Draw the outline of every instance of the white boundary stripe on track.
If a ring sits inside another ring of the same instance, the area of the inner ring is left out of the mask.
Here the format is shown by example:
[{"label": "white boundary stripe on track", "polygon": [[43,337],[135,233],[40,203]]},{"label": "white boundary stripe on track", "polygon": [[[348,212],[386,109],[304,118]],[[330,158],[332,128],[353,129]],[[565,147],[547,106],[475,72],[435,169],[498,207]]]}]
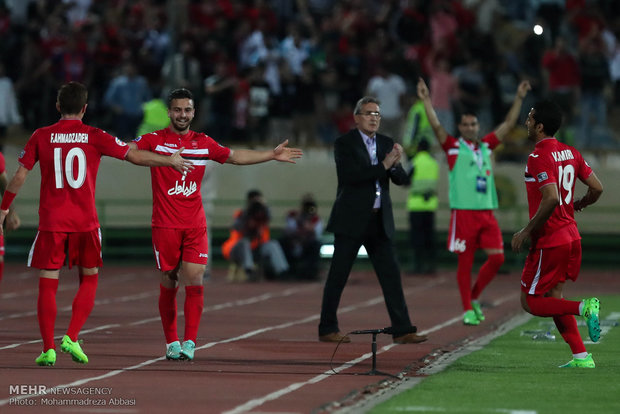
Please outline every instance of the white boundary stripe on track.
[{"label": "white boundary stripe on track", "polygon": [[[454,351],[443,355],[435,361],[419,370],[419,374],[431,375],[442,371],[457,360],[476,351],[481,349],[494,339],[505,334],[514,328],[523,324],[533,317],[533,316],[524,312],[516,315],[493,331],[482,337],[468,343]],[[338,412],[339,414],[358,413],[366,413],[379,404],[393,397],[418,385],[425,377],[414,377],[412,378],[406,378],[402,381],[395,383],[390,387],[381,392],[380,395],[374,394],[363,399],[357,403],[348,407],[332,412]],[[493,303],[497,304],[501,303],[513,298],[513,296],[507,296]],[[461,322],[462,316],[458,316],[457,320]]]},{"label": "white boundary stripe on track", "polygon": [[[360,362],[372,357],[372,353],[367,353],[355,359],[347,362],[338,367],[326,371],[322,374],[305,381],[296,383],[261,397],[250,400],[245,403],[223,413],[224,414],[238,414],[246,412],[260,406],[265,403],[276,399],[299,389],[304,386],[314,384],[328,378],[332,375],[351,367]],[[462,321],[462,315],[460,315],[420,332],[421,334],[425,334],[436,331],[453,324]],[[516,294],[509,294],[492,303],[496,306],[511,299],[515,299]],[[377,355],[387,351],[397,345],[395,344],[391,344],[381,347],[376,353]],[[483,344],[480,339],[469,344],[466,348],[471,346],[475,343],[478,344],[478,350]],[[501,329],[501,328],[482,338],[490,337],[486,343],[493,339],[492,335]],[[356,413],[360,410],[342,411]],[[466,354],[458,355],[459,358]],[[472,348],[468,353],[473,351]],[[447,354],[452,355],[453,353]]]},{"label": "white boundary stripe on track", "polygon": [[[250,298],[223,303],[204,308],[203,312],[214,311],[235,306],[242,306],[259,302],[279,297],[285,297],[309,289],[307,288],[290,288],[280,292],[255,296]],[[95,306],[126,302],[148,298],[160,294],[157,292],[142,292],[140,293],[119,297],[108,298],[95,301]],[[0,347],[0,350],[15,348],[24,345],[42,342],[42,338],[25,342],[15,343]],[[122,326],[121,324],[109,324],[82,331],[81,335],[88,333],[110,328],[114,328]],[[36,311],[27,312],[7,315],[5,318],[0,318],[0,320],[16,318],[23,316],[31,316],[36,315]],[[147,323],[160,321],[160,317],[149,318],[127,324],[129,326],[134,326]],[[58,309],[63,312],[71,310],[71,305]],[[63,337],[59,336],[54,338],[56,339]],[[179,315],[184,315],[181,311]]]},{"label": "white boundary stripe on track", "polygon": [[[196,350],[204,349],[212,347],[218,344],[224,344],[251,337],[266,332],[273,330],[286,328],[294,325],[307,323],[316,320],[320,319],[320,314],[315,314],[299,320],[263,328],[220,341],[208,343],[196,348]],[[115,370],[98,376],[85,378],[71,383],[57,385],[49,388],[60,389],[80,386],[92,382],[112,377],[126,372],[135,370],[165,360],[165,356],[153,359],[131,366]],[[355,305],[351,305],[347,307],[343,307],[340,313],[353,311],[365,307],[372,306],[383,301],[383,296],[381,295]],[[0,406],[6,405],[10,402],[31,398],[36,398],[42,396],[37,394],[26,394],[0,400]],[[354,366],[355,364],[371,357],[372,353],[367,353],[353,360],[343,364],[334,370],[342,370]],[[319,382],[333,374],[333,370],[330,370],[320,376],[303,383],[299,387],[313,383]],[[443,282],[445,278],[440,278],[427,283],[420,287],[411,290],[424,290]],[[391,348],[395,344],[391,344],[382,348],[378,353],[384,352]],[[288,289],[292,294],[295,289]],[[294,391],[290,390],[281,395]],[[261,405],[264,401],[257,405]],[[259,295],[263,297],[266,295]]]}]

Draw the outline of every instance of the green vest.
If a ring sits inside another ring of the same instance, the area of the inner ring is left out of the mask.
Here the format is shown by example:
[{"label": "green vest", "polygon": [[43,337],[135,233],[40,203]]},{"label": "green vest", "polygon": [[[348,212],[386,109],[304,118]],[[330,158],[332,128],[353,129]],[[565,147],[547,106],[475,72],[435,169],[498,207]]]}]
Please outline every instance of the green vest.
[{"label": "green vest", "polygon": [[[474,210],[485,210],[496,209],[498,206],[498,202],[491,161],[490,156],[491,152],[486,144],[480,143],[480,151],[477,155],[463,139],[459,137],[459,153],[455,164],[449,175],[449,197],[451,209]],[[486,191],[482,192],[477,190],[480,186],[484,186],[486,183]]]},{"label": "green vest", "polygon": [[414,103],[408,112],[404,127],[403,138],[403,145],[406,154],[411,158],[415,153],[419,142],[424,139],[430,143],[434,142],[433,133],[431,126],[425,111],[423,101],[419,100]]},{"label": "green vest", "polygon": [[415,156],[412,161],[414,167],[414,171],[412,181],[407,200],[407,207],[408,211],[436,211],[438,207],[437,186],[439,175],[439,167],[437,162],[427,151],[420,151]]},{"label": "green vest", "polygon": [[140,136],[155,131],[166,128],[169,124],[168,109],[164,101],[160,99],[154,99],[147,102],[142,105],[143,113],[143,119],[141,124],[138,129],[138,136]]}]

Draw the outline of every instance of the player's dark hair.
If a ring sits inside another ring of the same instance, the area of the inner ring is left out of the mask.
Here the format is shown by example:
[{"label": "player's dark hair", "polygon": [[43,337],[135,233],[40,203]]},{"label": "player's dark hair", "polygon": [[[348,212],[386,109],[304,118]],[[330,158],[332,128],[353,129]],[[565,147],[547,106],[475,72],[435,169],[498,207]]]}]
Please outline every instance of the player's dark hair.
[{"label": "player's dark hair", "polygon": [[172,101],[176,99],[191,99],[193,102],[193,94],[188,89],[182,88],[178,88],[180,89],[175,89],[170,92],[167,99],[167,106],[170,110]]},{"label": "player's dark hair", "polygon": [[88,96],[87,88],[83,84],[76,82],[70,82],[61,86],[57,95],[57,102],[58,102],[61,115],[74,114],[79,114],[82,109],[87,102]]},{"label": "player's dark hair", "polygon": [[534,111],[532,116],[536,124],[542,124],[544,133],[548,136],[554,136],[561,126],[562,120],[562,112],[559,106],[555,102],[548,99],[544,99],[535,103],[533,107]]},{"label": "player's dark hair", "polygon": [[462,110],[459,115],[459,123],[461,123],[464,116],[471,116],[477,118],[477,113],[471,109],[467,108],[466,108]]}]

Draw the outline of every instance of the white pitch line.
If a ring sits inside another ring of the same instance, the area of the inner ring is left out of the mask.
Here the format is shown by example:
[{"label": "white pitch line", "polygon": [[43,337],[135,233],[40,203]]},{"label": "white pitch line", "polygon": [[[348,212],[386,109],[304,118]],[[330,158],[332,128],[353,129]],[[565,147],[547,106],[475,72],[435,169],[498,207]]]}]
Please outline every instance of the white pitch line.
[{"label": "white pitch line", "polygon": [[[353,366],[358,363],[371,357],[373,353],[367,353],[353,360],[344,363],[335,369],[327,371],[322,374],[305,381],[292,384],[286,387],[268,394],[262,397],[250,400],[243,404],[223,413],[224,414],[239,414],[250,410],[260,406],[265,403],[276,399],[299,389],[304,386],[314,384],[328,378],[332,375],[334,371],[339,372]],[[420,334],[427,334],[433,332],[462,321],[462,314],[425,330],[421,331]],[[509,300],[518,297],[514,294],[509,294],[493,302],[493,305],[496,306]],[[376,352],[377,355],[387,351],[397,345],[395,344],[390,344],[383,347]]]},{"label": "white pitch line", "polygon": [[[196,348],[196,350],[204,349],[212,347],[218,344],[223,344],[243,339],[276,329],[281,329],[296,325],[318,320],[321,315],[315,314],[299,320],[259,329],[231,338],[220,341],[208,343]],[[97,376],[86,378],[67,384],[58,385],[50,388],[62,388],[73,387],[108,378],[147,366],[157,362],[165,360],[165,356],[153,359],[131,366],[119,369]],[[377,296],[359,304],[346,307],[341,312],[348,312],[374,305],[382,300],[384,296]],[[11,397],[0,401],[0,406],[6,405],[11,401],[40,397],[38,394],[28,394]],[[343,365],[335,369],[345,369],[350,367],[361,361],[370,358],[372,354],[368,353]],[[438,279],[422,286],[414,290],[423,290],[440,283],[443,279]],[[319,377],[315,378],[305,382],[302,386],[320,381],[325,378]],[[382,353],[394,346],[394,343],[381,348],[377,353]],[[332,371],[331,369],[322,375],[330,376]],[[296,289],[289,289],[288,291],[292,292]]]}]

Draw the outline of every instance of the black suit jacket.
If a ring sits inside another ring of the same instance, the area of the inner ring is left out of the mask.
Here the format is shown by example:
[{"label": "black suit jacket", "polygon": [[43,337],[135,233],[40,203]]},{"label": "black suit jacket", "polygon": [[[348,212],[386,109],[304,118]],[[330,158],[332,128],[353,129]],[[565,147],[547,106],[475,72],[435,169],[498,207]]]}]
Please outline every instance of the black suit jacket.
[{"label": "black suit jacket", "polygon": [[388,170],[385,169],[382,163],[387,153],[393,149],[394,141],[390,138],[380,134],[376,135],[378,165],[372,165],[370,158],[362,137],[358,129],[354,129],[336,139],[334,150],[338,181],[337,194],[326,229],[336,234],[342,234],[354,237],[361,237],[366,229],[366,225],[370,219],[375,198],[375,182],[379,180],[381,191],[381,209],[383,225],[387,237],[391,239],[394,233],[394,223],[392,205],[389,190],[389,180],[400,186],[408,182],[408,176],[400,164]]}]

